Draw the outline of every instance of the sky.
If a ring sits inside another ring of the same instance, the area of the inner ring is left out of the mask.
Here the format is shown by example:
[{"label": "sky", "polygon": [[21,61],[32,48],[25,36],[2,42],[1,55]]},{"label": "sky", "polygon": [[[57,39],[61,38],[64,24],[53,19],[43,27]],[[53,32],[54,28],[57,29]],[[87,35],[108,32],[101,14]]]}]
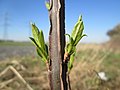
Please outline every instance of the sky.
[{"label": "sky", "polygon": [[[105,34],[110,30],[114,28],[114,27],[120,23],[120,0],[65,0],[65,17],[66,17],[65,21],[66,25],[65,30],[66,28],[66,33],[68,33],[70,34],[79,16],[82,15],[85,29],[84,28],[84,33],[88,35],[88,37],[84,37],[82,40],[82,42],[87,43],[101,43],[105,42],[109,40],[109,37]],[[0,0],[0,39],[3,39],[4,37],[5,25],[4,25],[6,20],[7,24],[7,30],[6,39],[18,41],[27,41],[29,40],[29,36],[31,36],[31,29],[30,24],[31,22],[36,24],[39,29],[42,29],[45,35],[46,42],[48,40],[49,30],[50,24],[49,26],[49,21],[48,12],[45,6],[45,0]],[[7,20],[4,19],[7,18]]]}]

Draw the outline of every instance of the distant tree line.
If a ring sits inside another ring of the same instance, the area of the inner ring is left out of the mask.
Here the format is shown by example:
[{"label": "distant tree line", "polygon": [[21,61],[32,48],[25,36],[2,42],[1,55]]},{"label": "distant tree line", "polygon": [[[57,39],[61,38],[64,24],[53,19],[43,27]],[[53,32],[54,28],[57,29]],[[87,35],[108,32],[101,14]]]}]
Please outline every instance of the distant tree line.
[{"label": "distant tree line", "polygon": [[120,24],[119,24],[111,30],[107,32],[107,35],[112,39],[117,39],[117,37],[120,41],[119,37],[120,39]]},{"label": "distant tree line", "polygon": [[12,40],[0,40],[0,42],[15,42]]},{"label": "distant tree line", "polygon": [[112,49],[117,50],[119,51],[120,45],[120,24],[119,24],[112,29],[107,32],[107,34],[110,38],[110,39],[107,43],[109,44],[110,48],[114,48]]}]

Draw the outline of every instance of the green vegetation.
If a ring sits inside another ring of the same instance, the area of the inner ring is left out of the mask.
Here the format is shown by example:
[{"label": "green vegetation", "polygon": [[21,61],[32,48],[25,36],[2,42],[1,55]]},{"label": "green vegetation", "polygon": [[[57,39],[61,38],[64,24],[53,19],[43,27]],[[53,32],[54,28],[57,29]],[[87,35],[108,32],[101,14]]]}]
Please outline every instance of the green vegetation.
[{"label": "green vegetation", "polygon": [[48,49],[47,43],[46,45],[45,43],[43,31],[38,29],[35,24],[30,25],[32,26],[32,30],[33,38],[31,36],[30,38],[33,43],[35,46],[38,54],[41,58],[43,61],[44,62],[46,63],[49,62]]},{"label": "green vegetation", "polygon": [[[68,72],[69,74],[73,66],[73,63],[76,51],[76,47],[79,41],[85,36],[88,36],[85,34],[83,34],[84,26],[82,19],[82,16],[80,16],[77,22],[74,27],[71,35],[67,34],[65,35],[69,36],[69,40],[65,48],[64,61],[64,62],[69,64],[67,64],[68,66]],[[42,61],[46,63],[47,64],[49,63],[50,64],[48,51],[48,47],[44,40],[44,35],[42,30],[39,30],[35,24],[31,24],[32,28],[32,33],[33,37],[30,37],[31,41],[32,41],[36,48],[36,50],[39,56],[41,57]]]},{"label": "green vegetation", "polygon": [[22,42],[10,41],[0,41],[0,46],[31,46],[33,45],[29,42]]},{"label": "green vegetation", "polygon": [[114,28],[107,32],[107,34],[110,38],[109,42],[107,43],[109,47],[113,48],[112,49],[120,51],[120,24],[118,24],[118,25],[114,27]]},{"label": "green vegetation", "polygon": [[[65,34],[69,36],[69,40],[66,46],[65,51],[65,55],[64,60],[66,60],[65,62],[68,62],[68,73],[70,73],[71,69],[72,69],[75,55],[76,51],[76,47],[79,41],[85,36],[88,36],[85,34],[83,34],[84,26],[82,19],[82,16],[80,16],[72,31],[72,34],[71,35],[67,34]],[[67,57],[69,59],[70,57],[70,60],[68,60],[67,61]]]}]

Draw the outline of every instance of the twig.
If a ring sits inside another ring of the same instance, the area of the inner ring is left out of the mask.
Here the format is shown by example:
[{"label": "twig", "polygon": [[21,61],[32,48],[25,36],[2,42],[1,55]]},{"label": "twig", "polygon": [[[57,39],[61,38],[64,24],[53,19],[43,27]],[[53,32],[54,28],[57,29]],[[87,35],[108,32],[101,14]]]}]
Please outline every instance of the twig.
[{"label": "twig", "polygon": [[8,66],[5,70],[0,73],[0,77],[4,75],[4,74],[8,72],[9,68]]},{"label": "twig", "polygon": [[5,81],[1,83],[0,84],[0,89],[4,88],[6,86],[10,83],[14,81],[16,78],[12,78],[12,79]]},{"label": "twig", "polygon": [[68,74],[68,84],[69,90],[73,90],[71,88],[70,78]]},{"label": "twig", "polygon": [[9,67],[20,80],[26,85],[29,90],[33,90],[30,86],[24,79],[16,70],[14,67],[10,66]]},{"label": "twig", "polygon": [[30,86],[19,73],[20,72],[16,72],[18,71],[12,66],[8,66],[4,71],[0,73],[0,77],[6,73],[7,73],[9,69],[10,70],[24,83],[22,84],[26,84],[25,85],[29,90],[33,90]]}]

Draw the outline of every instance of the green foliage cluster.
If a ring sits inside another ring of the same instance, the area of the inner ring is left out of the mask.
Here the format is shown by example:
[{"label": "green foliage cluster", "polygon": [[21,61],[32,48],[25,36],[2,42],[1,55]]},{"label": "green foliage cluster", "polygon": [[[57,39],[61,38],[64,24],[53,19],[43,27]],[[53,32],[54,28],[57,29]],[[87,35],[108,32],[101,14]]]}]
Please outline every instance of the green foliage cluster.
[{"label": "green foliage cluster", "polygon": [[48,54],[48,48],[47,44],[45,44],[44,36],[43,31],[38,29],[35,24],[30,25],[32,26],[32,30],[33,38],[31,36],[30,38],[33,43],[36,47],[37,52],[38,54],[42,59],[45,63],[48,62],[49,59]]},{"label": "green foliage cluster", "polygon": [[[69,40],[67,44],[66,43],[65,51],[65,55],[66,53],[68,54],[65,59],[68,58],[69,58],[68,63],[68,73],[69,73],[73,66],[73,63],[75,55],[76,50],[76,46],[81,39],[85,36],[87,35],[85,34],[83,34],[84,26],[82,19],[82,16],[80,16],[72,31],[72,34],[71,35],[67,34],[65,35],[69,36]],[[38,29],[35,24],[32,24],[32,31],[33,37],[30,37],[30,38],[35,46],[36,46],[36,49],[38,54],[42,59],[45,63],[50,61],[49,60],[48,48],[47,44],[45,44],[44,38],[43,31]]]},{"label": "green foliage cluster", "polygon": [[50,10],[51,6],[50,8],[50,3],[51,2],[47,1],[45,3],[47,9]]},{"label": "green foliage cluster", "polygon": [[118,24],[118,25],[114,27],[114,28],[107,32],[107,35],[110,36],[111,39],[117,37],[119,40],[120,36],[120,24]]},{"label": "green foliage cluster", "polygon": [[76,46],[81,39],[85,36],[88,36],[85,34],[83,34],[84,26],[82,19],[82,16],[80,16],[72,31],[72,34],[71,35],[67,34],[65,35],[69,36],[69,41],[66,46],[65,50],[65,54],[66,52],[70,58],[69,62],[68,63],[68,72],[70,72],[71,68],[72,70],[73,64],[73,63],[75,55],[76,50]]}]

